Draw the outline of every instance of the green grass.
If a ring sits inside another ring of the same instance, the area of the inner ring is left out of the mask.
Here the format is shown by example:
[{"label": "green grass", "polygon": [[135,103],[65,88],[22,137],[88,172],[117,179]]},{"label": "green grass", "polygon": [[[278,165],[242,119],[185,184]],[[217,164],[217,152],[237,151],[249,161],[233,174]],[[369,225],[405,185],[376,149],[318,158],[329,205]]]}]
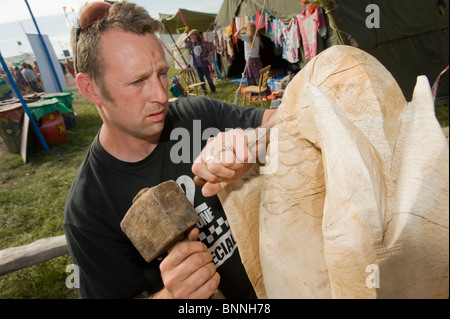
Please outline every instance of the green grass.
[{"label": "green grass", "polygon": [[441,125],[441,127],[448,127],[449,125],[449,104],[444,104],[440,105],[437,105],[435,108],[436,116],[438,120]]},{"label": "green grass", "polygon": [[[229,79],[221,80],[216,79],[215,86],[216,84],[216,95],[211,95],[210,90],[208,83],[206,83],[206,87],[208,92],[205,96],[220,100],[229,103],[234,103],[235,98],[237,89],[239,87],[239,83],[230,82]],[[169,79],[172,79],[179,71],[173,68],[171,68],[169,72]],[[261,104],[258,102],[253,102],[249,103],[247,99],[246,106],[261,107]],[[237,104],[242,105],[243,97],[240,93]],[[270,108],[270,101],[266,101],[268,102],[263,102],[264,108]],[[184,86],[183,80],[181,80],[182,85]],[[169,97],[173,97],[170,92]],[[246,86],[244,83],[242,87]],[[196,77],[196,78],[198,82],[198,77]]]},{"label": "green grass", "polygon": [[[101,126],[101,120],[94,105],[88,102],[76,91],[73,105],[74,111],[78,114],[77,125],[73,129],[68,131],[68,138],[65,144],[51,146],[51,151],[47,153],[36,143],[28,149],[27,163],[25,165],[20,155],[7,154],[0,158],[0,249],[28,244],[39,239],[54,236],[63,235],[62,225],[64,204],[73,179],[84,157],[88,147]],[[65,285],[65,279],[69,274],[65,272],[66,266],[72,263],[70,257],[66,255],[0,277],[0,298],[78,298],[78,292],[74,289],[68,289]],[[35,140],[35,136],[30,136],[31,144]]]},{"label": "green grass", "polygon": [[[68,138],[65,144],[51,146],[51,152],[45,153],[39,145],[29,148],[27,163],[24,164],[20,155],[6,154],[0,155],[0,250],[7,248],[31,243],[39,239],[63,234],[62,228],[64,204],[73,179],[82,161],[91,142],[100,128],[101,120],[94,105],[84,99],[75,88],[73,107],[78,116],[76,126],[68,132]],[[65,255],[0,277],[0,298],[10,298],[14,299],[29,298],[78,298],[78,293],[76,289],[70,289],[65,286],[65,280],[69,274],[65,272],[66,266],[72,263],[70,256]],[[217,82],[217,95],[210,96],[230,103],[234,101],[235,94],[238,84],[225,80]],[[448,126],[448,105],[437,107],[436,114],[442,126]],[[253,103],[252,106],[259,107],[260,103]],[[176,74],[172,69],[170,75]],[[266,109],[270,103],[265,103]]]}]

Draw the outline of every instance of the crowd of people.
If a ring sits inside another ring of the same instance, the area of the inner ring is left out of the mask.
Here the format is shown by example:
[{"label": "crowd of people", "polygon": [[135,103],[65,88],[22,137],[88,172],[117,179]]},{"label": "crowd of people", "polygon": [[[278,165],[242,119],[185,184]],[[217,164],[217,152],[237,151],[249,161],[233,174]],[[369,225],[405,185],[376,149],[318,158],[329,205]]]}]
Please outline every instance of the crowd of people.
[{"label": "crowd of people", "polygon": [[[24,95],[36,93],[45,92],[45,88],[38,65],[36,61],[31,65],[25,61],[20,63],[20,65],[10,68],[8,68],[21,94]],[[68,72],[74,80],[75,78],[75,72],[72,59],[66,58],[64,62],[60,62],[61,67],[63,71],[64,77],[68,86],[70,82],[67,77]],[[2,69],[0,76],[6,80],[9,84],[6,74],[2,75],[4,72]]]},{"label": "crowd of people", "polygon": [[[23,62],[19,65],[21,66],[17,66],[8,69],[13,78],[16,85],[20,91],[22,95],[30,94],[37,92],[42,92],[44,91],[40,77],[39,70],[35,61],[35,67],[31,66],[29,63]],[[9,81],[4,70],[1,70],[0,75],[6,82],[7,86],[10,87]]]}]

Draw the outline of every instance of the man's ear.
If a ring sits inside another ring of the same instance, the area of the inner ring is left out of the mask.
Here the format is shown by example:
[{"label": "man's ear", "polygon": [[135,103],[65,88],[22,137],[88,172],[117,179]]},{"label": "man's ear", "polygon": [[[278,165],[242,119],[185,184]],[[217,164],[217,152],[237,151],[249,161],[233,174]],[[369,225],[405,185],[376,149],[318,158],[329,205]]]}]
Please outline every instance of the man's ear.
[{"label": "man's ear", "polygon": [[79,90],[82,95],[87,99],[96,105],[102,105],[102,100],[103,100],[101,96],[99,87],[97,85],[94,80],[84,73],[79,73],[76,78],[76,82]]}]

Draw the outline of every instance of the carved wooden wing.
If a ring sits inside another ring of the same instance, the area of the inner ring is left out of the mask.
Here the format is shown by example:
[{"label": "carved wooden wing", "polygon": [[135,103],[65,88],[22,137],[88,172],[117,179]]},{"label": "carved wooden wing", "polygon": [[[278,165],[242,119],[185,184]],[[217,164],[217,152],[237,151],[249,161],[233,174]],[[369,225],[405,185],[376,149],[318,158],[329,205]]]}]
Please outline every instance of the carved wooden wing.
[{"label": "carved wooden wing", "polygon": [[276,125],[272,130],[266,166],[277,167],[262,174],[257,164],[240,180],[229,186],[219,194],[238,244],[246,270],[260,298],[448,298],[449,280],[449,146],[436,118],[429,84],[425,76],[418,77],[412,101],[408,103],[391,74],[373,57],[357,48],[346,46],[332,46],[309,62],[289,84],[277,113]]}]

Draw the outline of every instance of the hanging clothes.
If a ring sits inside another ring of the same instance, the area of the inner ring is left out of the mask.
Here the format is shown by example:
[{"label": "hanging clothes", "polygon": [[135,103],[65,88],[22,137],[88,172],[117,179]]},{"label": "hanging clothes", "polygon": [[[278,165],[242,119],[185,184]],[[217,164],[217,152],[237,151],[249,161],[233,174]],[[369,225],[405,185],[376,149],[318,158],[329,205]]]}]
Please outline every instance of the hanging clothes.
[{"label": "hanging clothes", "polygon": [[221,55],[223,55],[224,51],[223,38],[223,31],[220,29],[216,27],[215,26],[213,33],[214,39],[213,44],[214,44],[216,48],[216,52]]},{"label": "hanging clothes", "polygon": [[265,28],[266,23],[265,18],[265,14],[262,14],[261,11],[258,11],[255,16],[255,23],[258,31],[264,28]]},{"label": "hanging clothes", "polygon": [[265,29],[266,33],[268,32],[269,28],[270,19],[270,15],[266,10],[264,13]]},{"label": "hanging clothes", "polygon": [[287,26],[280,20],[280,29],[282,33],[282,47],[283,49],[282,54],[282,58],[286,60],[291,63],[297,63],[299,60],[299,51],[300,43],[297,19],[293,18]]},{"label": "hanging clothes", "polygon": [[270,17],[269,28],[267,32],[268,35],[271,40],[275,45],[276,48],[279,48],[281,44],[281,39],[280,22],[282,20],[275,19],[277,18]]},{"label": "hanging clothes", "polygon": [[234,36],[239,29],[236,23],[236,20],[233,20],[231,26],[231,36],[230,34],[231,46],[232,44],[233,48],[236,48],[238,52],[238,39]]},{"label": "hanging clothes", "polygon": [[[228,31],[220,29],[215,27],[214,32],[214,43],[216,50],[216,52],[229,61],[233,59],[234,57],[234,51],[233,47],[232,38],[227,32]],[[232,27],[230,26],[230,31]]]},{"label": "hanging clothes", "polygon": [[297,17],[298,21],[298,26],[300,27],[300,31],[305,57],[305,59],[311,59],[318,54],[318,35],[324,38],[326,37],[327,32],[325,20],[322,9],[319,7],[311,13],[307,6]]}]

